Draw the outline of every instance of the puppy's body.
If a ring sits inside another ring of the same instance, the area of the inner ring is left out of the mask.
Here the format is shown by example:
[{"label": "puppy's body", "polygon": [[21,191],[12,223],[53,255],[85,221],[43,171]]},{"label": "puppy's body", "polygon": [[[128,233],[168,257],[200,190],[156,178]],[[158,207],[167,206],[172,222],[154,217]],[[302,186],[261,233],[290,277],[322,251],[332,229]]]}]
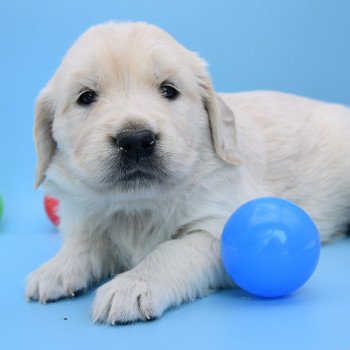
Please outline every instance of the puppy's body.
[{"label": "puppy's body", "polygon": [[[144,24],[109,24],[89,30],[68,53],[60,68],[38,100],[36,134],[39,159],[37,183],[42,182],[46,172],[45,186],[50,193],[60,199],[61,230],[64,235],[64,243],[59,254],[29,276],[26,297],[44,302],[71,295],[106,277],[117,275],[99,289],[93,308],[93,319],[114,324],[157,317],[167,308],[206,294],[211,290],[231,286],[220,262],[219,241],[223,226],[230,215],[238,206],[253,198],[270,195],[287,198],[299,204],[310,213],[317,223],[324,242],[343,233],[350,220],[350,110],[345,107],[275,92],[258,92],[216,95],[213,91],[203,63],[198,57],[186,50],[160,29]],[[138,158],[125,160],[125,149],[111,147],[111,137],[117,145],[122,134],[148,129],[155,133],[155,148],[145,161]],[[88,106],[76,105],[77,96],[86,85],[92,90],[91,85],[98,91],[96,100]],[[180,94],[176,99],[159,97],[159,90],[164,92],[164,82],[176,87]],[[144,56],[141,61],[136,57],[140,51]]]}]

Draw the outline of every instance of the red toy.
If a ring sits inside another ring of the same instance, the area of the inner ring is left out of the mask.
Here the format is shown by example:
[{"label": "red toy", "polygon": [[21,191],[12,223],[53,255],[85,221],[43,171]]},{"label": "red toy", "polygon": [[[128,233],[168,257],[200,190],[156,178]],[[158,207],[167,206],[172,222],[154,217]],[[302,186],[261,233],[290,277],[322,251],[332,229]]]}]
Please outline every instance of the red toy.
[{"label": "red toy", "polygon": [[58,226],[60,222],[60,219],[57,213],[58,208],[59,204],[59,201],[56,199],[47,195],[45,195],[44,200],[44,205],[46,213],[52,223],[56,226]]}]

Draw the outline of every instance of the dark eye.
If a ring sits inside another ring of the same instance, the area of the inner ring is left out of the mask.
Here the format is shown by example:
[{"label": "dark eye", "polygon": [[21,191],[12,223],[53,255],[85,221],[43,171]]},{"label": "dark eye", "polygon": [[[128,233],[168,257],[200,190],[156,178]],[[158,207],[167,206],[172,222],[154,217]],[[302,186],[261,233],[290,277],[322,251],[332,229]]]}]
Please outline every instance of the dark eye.
[{"label": "dark eye", "polygon": [[171,84],[167,83],[163,83],[160,88],[161,93],[163,97],[169,99],[169,100],[173,100],[177,98],[179,94],[179,93]]},{"label": "dark eye", "polygon": [[94,102],[96,101],[97,95],[94,91],[90,90],[87,90],[80,94],[80,95],[77,101],[79,105],[89,105]]}]

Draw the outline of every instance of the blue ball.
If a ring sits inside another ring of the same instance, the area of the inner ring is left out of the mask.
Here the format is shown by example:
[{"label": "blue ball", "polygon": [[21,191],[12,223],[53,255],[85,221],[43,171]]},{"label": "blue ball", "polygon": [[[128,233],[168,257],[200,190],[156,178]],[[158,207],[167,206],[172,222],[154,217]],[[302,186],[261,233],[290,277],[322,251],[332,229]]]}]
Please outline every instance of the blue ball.
[{"label": "blue ball", "polygon": [[279,297],[287,295],[298,289],[310,278],[318,263],[320,252],[320,242],[319,233],[316,226],[308,214],[298,206],[287,200],[271,197],[253,199],[237,209],[227,222],[224,228],[221,243],[221,253],[223,264],[228,274],[239,287],[255,295],[262,297]]}]

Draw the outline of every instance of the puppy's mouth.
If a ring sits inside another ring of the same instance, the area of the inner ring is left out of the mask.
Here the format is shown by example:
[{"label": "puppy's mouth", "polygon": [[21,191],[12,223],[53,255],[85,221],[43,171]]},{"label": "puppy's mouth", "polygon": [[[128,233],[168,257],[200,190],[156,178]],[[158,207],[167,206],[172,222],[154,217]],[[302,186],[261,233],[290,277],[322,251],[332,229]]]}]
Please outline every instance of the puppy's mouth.
[{"label": "puppy's mouth", "polygon": [[146,171],[142,169],[136,169],[138,170],[131,171],[119,177],[119,182],[125,183],[142,182],[148,183],[149,182],[157,181],[157,177],[156,174]]},{"label": "puppy's mouth", "polygon": [[151,164],[143,165],[131,166],[133,167],[127,166],[122,162],[112,162],[114,165],[107,167],[110,169],[107,176],[103,177],[102,183],[109,186],[118,187],[125,191],[141,189],[142,188],[148,188],[153,186],[158,185],[164,184],[170,181],[171,177],[166,171],[163,166],[160,165],[159,162],[151,162]]}]

